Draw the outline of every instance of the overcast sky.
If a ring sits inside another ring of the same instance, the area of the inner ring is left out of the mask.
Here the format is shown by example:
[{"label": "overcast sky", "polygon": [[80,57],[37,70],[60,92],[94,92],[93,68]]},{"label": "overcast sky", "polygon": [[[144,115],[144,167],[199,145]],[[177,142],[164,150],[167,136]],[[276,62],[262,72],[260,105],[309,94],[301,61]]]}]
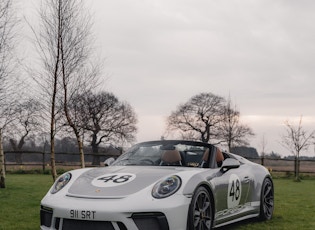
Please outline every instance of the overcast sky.
[{"label": "overcast sky", "polygon": [[[315,129],[314,87],[315,83],[315,13],[315,1],[295,0],[145,0],[85,0],[94,16],[94,25],[93,32],[96,40],[95,47],[106,60],[104,66],[105,89],[112,92],[121,99],[130,103],[137,113],[139,122],[138,141],[157,139],[164,135],[166,118],[179,104],[187,102],[191,97],[202,92],[209,92],[227,98],[229,95],[240,111],[243,122],[251,127],[256,135],[250,142],[260,153],[263,134],[267,142],[266,148],[267,152],[274,151],[283,155],[289,155],[288,151],[279,144],[285,131],[283,124],[286,119],[296,123],[303,114],[303,127],[308,130]],[[314,149],[310,148],[306,155],[314,156]]]}]

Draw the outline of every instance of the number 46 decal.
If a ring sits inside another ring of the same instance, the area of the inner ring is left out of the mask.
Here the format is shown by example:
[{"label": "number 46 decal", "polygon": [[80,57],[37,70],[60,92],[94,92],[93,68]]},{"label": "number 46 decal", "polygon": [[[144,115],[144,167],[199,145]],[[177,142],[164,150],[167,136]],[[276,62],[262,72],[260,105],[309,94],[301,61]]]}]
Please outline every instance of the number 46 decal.
[{"label": "number 46 decal", "polygon": [[237,206],[238,204],[239,206],[241,195],[241,182],[239,178],[236,174],[232,174],[229,179],[228,189],[227,194],[227,202],[228,208],[232,208]]},{"label": "number 46 decal", "polygon": [[100,176],[96,178],[92,181],[92,185],[96,186],[97,187],[112,187],[121,185],[130,182],[136,178],[136,176],[135,174],[125,173],[116,173],[114,174],[107,174]]}]

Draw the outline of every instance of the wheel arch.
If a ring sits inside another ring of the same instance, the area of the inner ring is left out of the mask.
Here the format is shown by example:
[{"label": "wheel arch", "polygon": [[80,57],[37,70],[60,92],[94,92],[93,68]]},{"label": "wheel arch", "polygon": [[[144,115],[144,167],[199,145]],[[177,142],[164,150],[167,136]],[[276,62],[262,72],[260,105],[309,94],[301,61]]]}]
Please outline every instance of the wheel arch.
[{"label": "wheel arch", "polygon": [[[195,187],[195,188],[192,194],[191,193],[192,197],[193,197],[196,192],[197,192],[199,188],[203,187],[208,193],[210,198],[211,206],[211,214],[212,222],[212,226],[211,230],[214,226],[215,220],[214,221],[215,213],[215,208],[214,195],[213,191],[211,187],[208,183],[202,182]],[[189,213],[188,211],[187,222],[187,229],[185,230],[189,230]],[[194,200],[192,198],[192,201],[191,202]],[[192,205],[192,204],[193,203],[189,204]]]},{"label": "wheel arch", "polygon": [[268,174],[268,176],[267,174],[264,178],[265,181],[266,178],[270,179],[271,183],[274,185],[273,181],[272,176]]},{"label": "wheel arch", "polygon": [[272,184],[273,189],[274,191],[274,183],[271,175],[268,174],[264,176],[261,182],[260,191],[260,196],[261,196],[263,188],[264,181],[267,179],[269,179]]},{"label": "wheel arch", "polygon": [[209,194],[211,199],[213,212],[212,213],[212,214],[214,218],[215,205],[214,194],[213,189],[207,184],[203,183],[198,186],[198,187],[202,186],[203,187],[207,190]]},{"label": "wheel arch", "polygon": [[194,194],[196,190],[200,187],[204,187],[208,192],[211,200],[212,216],[213,223],[214,225],[215,209],[216,211],[214,196],[213,188],[211,188],[210,184],[205,183],[201,183],[197,186],[196,187],[193,194]]},{"label": "wheel arch", "polygon": [[[258,219],[261,220],[270,220],[272,217],[274,210],[274,183],[272,178],[271,175],[266,175],[263,180],[261,185],[260,194],[260,201],[261,201],[259,210],[259,214]],[[271,214],[270,216],[266,216],[264,213],[262,199],[263,195],[264,196],[263,192],[264,188],[264,185],[267,178],[271,184],[272,190],[272,205]]]}]

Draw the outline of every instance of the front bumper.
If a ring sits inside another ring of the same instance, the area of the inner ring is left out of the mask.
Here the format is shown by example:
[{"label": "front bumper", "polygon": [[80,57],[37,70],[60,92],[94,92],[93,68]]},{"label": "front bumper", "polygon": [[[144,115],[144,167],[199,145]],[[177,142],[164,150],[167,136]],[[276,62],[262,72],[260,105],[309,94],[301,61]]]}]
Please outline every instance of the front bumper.
[{"label": "front bumper", "polygon": [[97,199],[79,198],[64,196],[48,195],[41,201],[41,224],[40,228],[43,230],[55,230],[60,229],[65,230],[74,229],[78,230],[85,229],[91,229],[96,230],[100,229],[127,230],[180,230],[186,229],[188,210],[191,198],[181,195],[175,195],[162,199],[154,199],[152,196],[115,199]]}]

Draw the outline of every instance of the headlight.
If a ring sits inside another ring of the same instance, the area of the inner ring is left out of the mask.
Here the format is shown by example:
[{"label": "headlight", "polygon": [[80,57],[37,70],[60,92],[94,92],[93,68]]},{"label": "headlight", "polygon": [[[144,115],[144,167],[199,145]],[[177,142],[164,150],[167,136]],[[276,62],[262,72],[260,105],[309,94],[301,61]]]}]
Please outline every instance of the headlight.
[{"label": "headlight", "polygon": [[57,193],[59,191],[65,186],[66,186],[69,181],[70,181],[72,176],[71,173],[68,172],[60,176],[54,184],[52,189],[51,192],[53,194]]},{"label": "headlight", "polygon": [[155,185],[152,190],[152,195],[153,197],[158,199],[163,198],[165,198],[173,194],[179,189],[181,185],[181,181],[180,177],[173,175],[174,176],[167,177],[155,184]]}]

